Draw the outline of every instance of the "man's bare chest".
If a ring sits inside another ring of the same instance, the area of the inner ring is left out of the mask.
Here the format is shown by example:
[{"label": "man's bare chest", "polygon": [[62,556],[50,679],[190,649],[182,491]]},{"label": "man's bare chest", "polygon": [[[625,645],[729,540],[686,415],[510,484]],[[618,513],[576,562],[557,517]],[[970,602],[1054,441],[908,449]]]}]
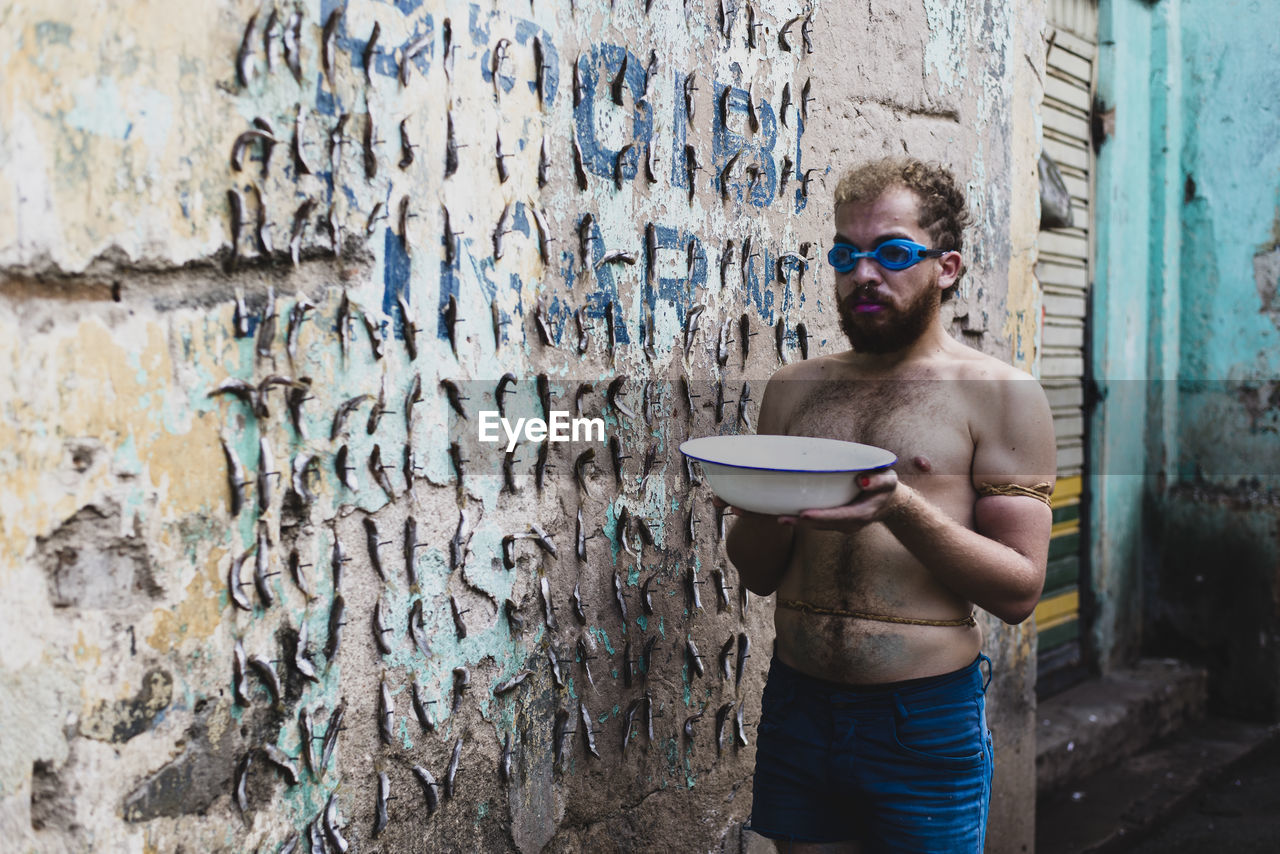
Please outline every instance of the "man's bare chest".
[{"label": "man's bare chest", "polygon": [[898,475],[909,477],[914,474],[966,475],[970,473],[974,447],[969,425],[969,404],[963,393],[962,383],[933,380],[840,380],[815,383],[801,391],[787,422],[787,432],[794,435],[809,435],[865,443],[890,450],[898,456]]}]

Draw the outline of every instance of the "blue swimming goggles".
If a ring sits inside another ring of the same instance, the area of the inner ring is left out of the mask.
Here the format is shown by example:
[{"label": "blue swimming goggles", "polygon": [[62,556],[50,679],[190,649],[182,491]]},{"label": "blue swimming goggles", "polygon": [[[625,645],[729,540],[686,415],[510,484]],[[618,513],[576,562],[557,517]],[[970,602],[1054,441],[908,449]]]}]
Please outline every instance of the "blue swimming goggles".
[{"label": "blue swimming goggles", "polygon": [[885,269],[895,271],[906,269],[916,264],[924,258],[939,257],[945,254],[949,250],[931,249],[909,240],[900,238],[888,240],[880,244],[872,251],[862,252],[850,244],[838,242],[833,245],[828,254],[828,262],[840,273],[848,273],[854,269],[859,259],[866,257],[872,259]]}]

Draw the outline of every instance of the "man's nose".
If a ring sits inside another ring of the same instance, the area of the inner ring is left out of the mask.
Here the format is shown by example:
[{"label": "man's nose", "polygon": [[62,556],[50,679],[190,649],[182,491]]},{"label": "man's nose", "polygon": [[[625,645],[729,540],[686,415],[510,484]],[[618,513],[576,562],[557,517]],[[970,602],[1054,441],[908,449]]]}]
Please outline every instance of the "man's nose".
[{"label": "man's nose", "polygon": [[861,285],[880,281],[882,277],[882,267],[872,258],[864,256],[856,259],[854,267],[850,272],[854,283]]},{"label": "man's nose", "polygon": [[861,258],[856,261],[854,268],[845,273],[838,275],[837,280],[838,297],[843,300],[858,292],[865,292],[869,289],[879,286],[882,282],[882,273],[878,265],[868,258]]}]

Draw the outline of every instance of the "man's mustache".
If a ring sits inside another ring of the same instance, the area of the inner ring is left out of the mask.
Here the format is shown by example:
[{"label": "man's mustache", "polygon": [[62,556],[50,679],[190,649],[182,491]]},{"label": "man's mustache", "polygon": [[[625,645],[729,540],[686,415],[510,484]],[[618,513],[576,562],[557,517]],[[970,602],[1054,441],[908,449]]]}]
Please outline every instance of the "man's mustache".
[{"label": "man's mustache", "polygon": [[848,312],[853,312],[859,303],[872,303],[878,305],[885,305],[887,301],[881,298],[876,292],[874,287],[869,286],[855,290],[842,300],[840,302],[841,309]]}]

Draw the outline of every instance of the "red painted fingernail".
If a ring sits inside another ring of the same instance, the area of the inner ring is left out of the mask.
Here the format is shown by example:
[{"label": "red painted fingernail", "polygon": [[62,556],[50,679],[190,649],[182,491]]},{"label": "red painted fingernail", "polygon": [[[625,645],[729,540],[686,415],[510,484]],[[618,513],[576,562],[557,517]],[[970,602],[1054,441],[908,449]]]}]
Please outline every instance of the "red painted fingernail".
[{"label": "red painted fingernail", "polygon": [[860,475],[858,478],[858,482],[860,486],[864,488],[868,486],[870,482],[870,477],[866,475]]}]

